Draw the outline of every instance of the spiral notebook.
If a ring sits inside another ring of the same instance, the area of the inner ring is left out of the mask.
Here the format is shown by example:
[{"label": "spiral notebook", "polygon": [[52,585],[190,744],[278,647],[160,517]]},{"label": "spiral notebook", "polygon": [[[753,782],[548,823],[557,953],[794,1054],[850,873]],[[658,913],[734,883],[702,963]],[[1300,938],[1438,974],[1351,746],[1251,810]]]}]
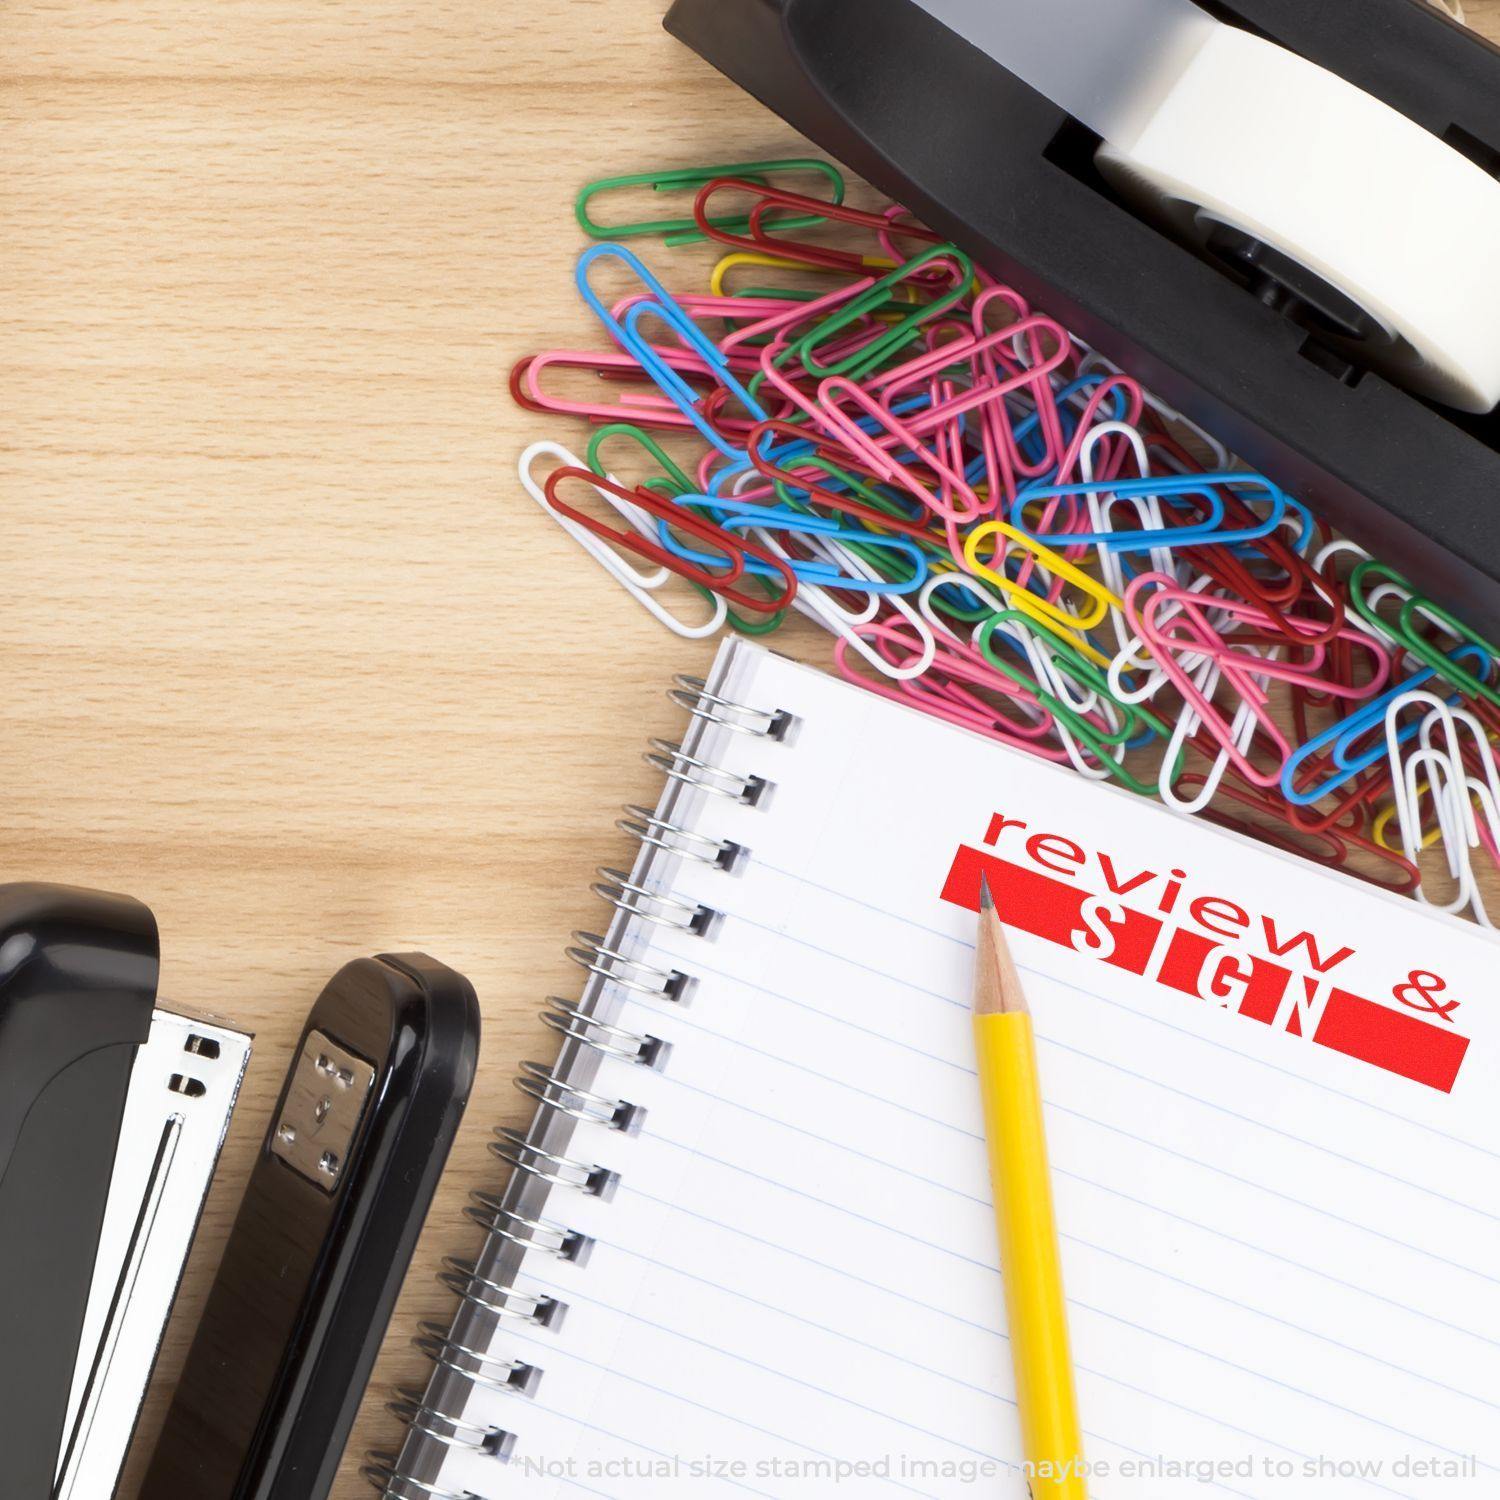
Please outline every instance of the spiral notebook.
[{"label": "spiral notebook", "polygon": [[1442,1499],[1500,1494],[1500,1029],[1493,983],[1500,954],[1492,935],[926,717],[738,641],[724,648],[707,683],[677,689],[688,723],[682,747],[653,746],[666,785],[659,807],[627,814],[641,858],[597,888],[617,913],[602,936],[579,935],[570,951],[587,973],[581,1000],[549,1011],[565,1042],[556,1062],[524,1065],[518,1083],[539,1102],[531,1129],[493,1143],[513,1171],[503,1194],[477,1194],[469,1214],[489,1231],[477,1261],[449,1261],[457,1320],[421,1336],[437,1367],[400,1454],[376,1459],[369,1473],[393,1497],[1016,1497],[1026,1494],[971,1048],[968,1002],[978,884],[984,874],[1011,929],[1036,1019],[1081,1400],[1095,1500],[1213,1496]]}]

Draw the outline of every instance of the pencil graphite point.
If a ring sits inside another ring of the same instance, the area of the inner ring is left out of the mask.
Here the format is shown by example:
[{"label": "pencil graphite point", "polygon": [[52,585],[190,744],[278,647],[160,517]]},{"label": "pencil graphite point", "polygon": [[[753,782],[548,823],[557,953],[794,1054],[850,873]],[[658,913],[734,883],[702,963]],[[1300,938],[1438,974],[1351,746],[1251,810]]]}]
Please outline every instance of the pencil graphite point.
[{"label": "pencil graphite point", "polygon": [[1028,1008],[988,881],[982,877],[980,886],[979,933],[976,956],[974,1010],[980,1015],[1026,1012]]}]

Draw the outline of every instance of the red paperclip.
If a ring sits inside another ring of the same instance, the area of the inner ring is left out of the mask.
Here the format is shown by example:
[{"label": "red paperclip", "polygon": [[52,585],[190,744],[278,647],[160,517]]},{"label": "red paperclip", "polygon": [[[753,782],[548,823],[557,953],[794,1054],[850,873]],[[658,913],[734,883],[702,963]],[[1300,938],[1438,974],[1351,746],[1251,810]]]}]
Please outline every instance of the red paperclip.
[{"label": "red paperclip", "polygon": [[[721,243],[756,253],[769,254],[808,265],[831,268],[857,274],[868,269],[868,257],[856,253],[835,250],[802,241],[778,238],[766,230],[767,215],[783,210],[794,216],[813,215],[822,220],[864,228],[876,236],[898,234],[929,244],[943,243],[940,236],[917,224],[897,225],[884,215],[869,213],[739,178],[725,177],[708,182],[699,192],[694,204],[694,217],[700,232]],[[723,224],[714,222],[708,207],[716,193],[739,191],[756,201],[748,213],[735,216],[749,223],[750,235],[735,234]]]},{"label": "red paperclip", "polygon": [[[645,487],[630,489],[584,468],[568,466],[556,470],[545,482],[544,491],[550,504],[560,513],[596,535],[718,594],[737,607],[768,615],[790,606],[797,592],[797,578],[784,560],[744,537],[735,536],[706,519]],[[637,532],[614,528],[570,506],[556,493],[560,485],[577,479],[626,501],[724,554],[725,571],[706,570]],[[776,595],[748,594],[730,587],[746,575],[745,558],[753,558],[781,576],[784,589]]]}]

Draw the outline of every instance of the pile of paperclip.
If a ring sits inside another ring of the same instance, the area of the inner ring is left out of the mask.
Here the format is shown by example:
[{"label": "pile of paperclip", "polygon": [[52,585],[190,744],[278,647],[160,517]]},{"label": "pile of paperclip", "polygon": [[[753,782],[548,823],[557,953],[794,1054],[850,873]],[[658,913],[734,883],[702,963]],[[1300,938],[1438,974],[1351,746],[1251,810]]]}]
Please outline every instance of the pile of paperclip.
[{"label": "pile of paperclip", "polygon": [[[720,242],[726,249],[705,294],[675,296],[621,243],[595,244],[579,261],[578,289],[616,346],[607,352],[552,351],[521,360],[511,390],[527,410],[580,416],[596,426],[583,461],[553,442],[533,445],[520,463],[527,490],[647,611],[682,636],[773,632],[796,610],[831,633],[836,670],[866,688],[1015,747],[1220,823],[1488,924],[1477,875],[1500,861],[1500,780],[1489,736],[1500,729],[1500,676],[1495,649],[1263,477],[898,208],[866,213],[845,206],[842,177],[823,162],[793,160],[614,178],[590,185],[579,199],[579,222],[596,237]],[[588,218],[598,194],[640,188],[693,193],[692,217],[603,229]],[[707,617],[690,624],[663,604],[668,580],[687,580],[704,598]],[[597,376],[594,400],[548,393],[560,369]],[[1439,895],[1422,889],[1421,852],[1439,845],[1448,875]],[[614,302],[596,288],[608,270],[631,283]],[[778,185],[814,173],[819,197]],[[647,476],[622,483],[606,456]],[[770,284],[724,289],[747,272]]]}]

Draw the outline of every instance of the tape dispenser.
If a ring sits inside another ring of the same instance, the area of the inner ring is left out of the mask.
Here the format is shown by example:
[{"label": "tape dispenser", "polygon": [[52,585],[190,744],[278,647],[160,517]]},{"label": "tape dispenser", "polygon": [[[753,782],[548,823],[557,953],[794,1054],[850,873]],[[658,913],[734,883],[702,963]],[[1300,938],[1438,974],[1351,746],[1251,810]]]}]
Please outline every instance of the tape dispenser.
[{"label": "tape dispenser", "polygon": [[1172,404],[1493,638],[1500,630],[1500,51],[1423,0],[914,0],[675,0],[666,27],[802,132],[912,211]]}]

